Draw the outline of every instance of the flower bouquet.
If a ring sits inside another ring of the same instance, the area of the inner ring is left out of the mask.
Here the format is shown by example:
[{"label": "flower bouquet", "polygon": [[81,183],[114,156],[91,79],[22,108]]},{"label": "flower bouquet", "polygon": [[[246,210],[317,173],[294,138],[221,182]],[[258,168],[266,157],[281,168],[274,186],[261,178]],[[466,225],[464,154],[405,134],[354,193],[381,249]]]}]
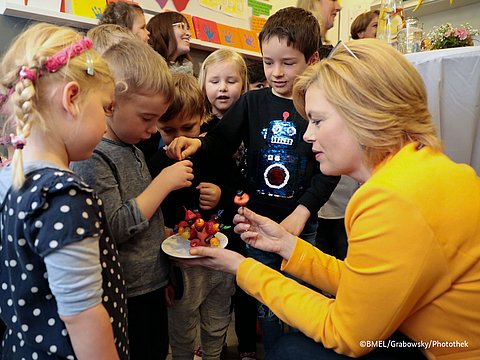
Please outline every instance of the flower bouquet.
[{"label": "flower bouquet", "polygon": [[428,33],[423,41],[425,50],[429,50],[451,48],[457,47],[474,46],[473,39],[480,32],[467,23],[458,27],[454,27],[451,23],[446,23],[439,26],[434,26],[432,30]]}]

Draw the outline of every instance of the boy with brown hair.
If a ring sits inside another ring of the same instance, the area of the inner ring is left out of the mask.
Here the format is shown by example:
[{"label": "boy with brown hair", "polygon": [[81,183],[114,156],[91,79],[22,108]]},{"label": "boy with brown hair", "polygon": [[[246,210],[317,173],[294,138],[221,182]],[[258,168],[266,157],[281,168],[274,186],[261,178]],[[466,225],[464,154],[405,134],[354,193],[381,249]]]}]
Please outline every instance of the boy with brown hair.
[{"label": "boy with brown hair", "polygon": [[[173,359],[193,358],[196,345],[197,330],[200,326],[200,338],[204,359],[219,359],[230,320],[230,309],[231,297],[234,292],[234,279],[232,275],[198,266],[186,266],[180,263],[174,266],[173,272],[175,281],[175,296],[169,299],[171,305],[168,310],[170,343]],[[173,229],[185,216],[185,209],[199,211],[204,219],[208,219],[220,209],[222,194],[232,198],[234,190],[229,191],[224,187],[220,188],[215,182],[219,172],[215,164],[199,161],[193,157],[195,179],[192,186],[171,192],[161,205],[164,216],[165,225]],[[197,137],[205,130],[202,126],[204,114],[204,97],[194,76],[178,73],[173,75],[174,89],[173,99],[168,109],[159,119],[157,126],[164,142],[168,146],[177,136]],[[161,148],[148,161],[149,169],[153,178],[166,167],[176,162],[165,155],[165,149]],[[232,209],[229,216],[222,215],[222,220],[233,217]],[[226,171],[225,177],[231,173]]]},{"label": "boy with brown hair", "polygon": [[[317,211],[328,199],[339,181],[339,177],[328,177],[320,173],[310,144],[303,141],[302,137],[308,124],[295,109],[292,98],[293,85],[297,77],[311,64],[317,61],[320,42],[320,30],[317,19],[309,12],[299,8],[290,7],[279,10],[268,19],[259,35],[265,74],[270,87],[245,93],[223,118],[219,125],[202,138],[177,138],[170,145],[167,152],[172,158],[183,159],[201,150],[198,154],[221,164],[236,151],[242,140],[247,150],[245,191],[250,195],[249,208],[282,224],[290,232],[314,243],[316,231]],[[267,307],[259,303],[258,312],[266,352],[283,332],[281,322]],[[281,257],[248,246],[247,251],[248,255],[273,268],[280,270]]]}]

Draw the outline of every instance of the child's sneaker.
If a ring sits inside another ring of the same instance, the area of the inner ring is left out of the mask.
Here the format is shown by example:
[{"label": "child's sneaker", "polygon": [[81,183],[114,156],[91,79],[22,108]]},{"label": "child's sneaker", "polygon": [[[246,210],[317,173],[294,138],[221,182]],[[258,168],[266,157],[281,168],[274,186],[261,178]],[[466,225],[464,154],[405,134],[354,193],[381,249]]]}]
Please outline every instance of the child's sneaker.
[{"label": "child's sneaker", "polygon": [[256,356],[256,352],[243,352],[239,354],[239,356],[240,360],[257,360]]},{"label": "child's sneaker", "polygon": [[194,349],[194,360],[201,360],[203,356],[203,351],[200,345],[195,351]]}]

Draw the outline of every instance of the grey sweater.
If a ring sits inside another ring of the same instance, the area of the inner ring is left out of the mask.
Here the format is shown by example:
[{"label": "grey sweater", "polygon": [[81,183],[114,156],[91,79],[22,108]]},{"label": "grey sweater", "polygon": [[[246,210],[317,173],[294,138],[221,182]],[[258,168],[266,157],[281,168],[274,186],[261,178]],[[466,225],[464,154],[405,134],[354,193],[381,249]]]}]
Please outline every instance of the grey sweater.
[{"label": "grey sweater", "polygon": [[161,244],[164,239],[164,221],[160,207],[149,221],[144,218],[137,205],[135,198],[144,191],[151,181],[151,177],[142,152],[134,146],[116,142],[104,138],[97,146],[93,155],[90,159],[78,162],[73,162],[70,166],[75,172],[83,177],[86,182],[95,189],[102,200],[110,227],[118,247],[121,264],[123,268],[126,281],[127,293],[129,297],[141,295],[148,293],[166,285],[168,281],[169,269],[168,257],[161,251]]}]

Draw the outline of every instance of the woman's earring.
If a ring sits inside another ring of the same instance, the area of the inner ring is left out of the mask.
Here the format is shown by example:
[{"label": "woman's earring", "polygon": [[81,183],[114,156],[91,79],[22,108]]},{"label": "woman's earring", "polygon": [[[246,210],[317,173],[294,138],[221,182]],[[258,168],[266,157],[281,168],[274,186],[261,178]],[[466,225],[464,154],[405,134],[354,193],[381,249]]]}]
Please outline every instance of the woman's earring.
[{"label": "woman's earring", "polygon": [[366,145],[362,144],[360,144],[360,148],[363,150],[367,149],[366,148]]}]

